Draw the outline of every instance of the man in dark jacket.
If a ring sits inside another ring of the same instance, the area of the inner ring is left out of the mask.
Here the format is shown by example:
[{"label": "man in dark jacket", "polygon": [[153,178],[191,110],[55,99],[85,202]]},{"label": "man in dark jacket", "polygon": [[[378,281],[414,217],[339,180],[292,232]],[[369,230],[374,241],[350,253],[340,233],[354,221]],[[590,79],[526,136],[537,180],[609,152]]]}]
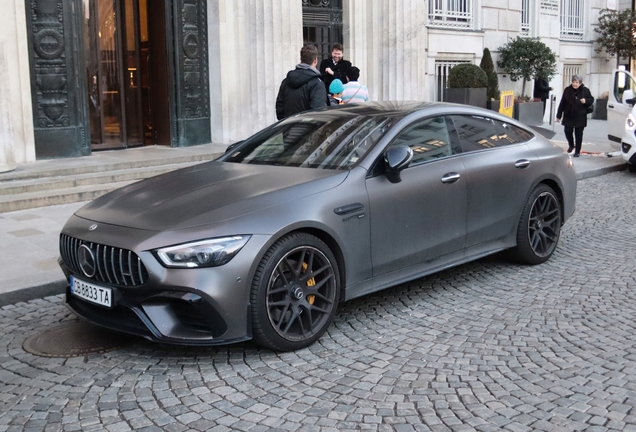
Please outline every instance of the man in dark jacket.
[{"label": "man in dark jacket", "polygon": [[348,83],[347,73],[348,69],[352,66],[351,62],[343,59],[343,45],[338,43],[333,45],[330,58],[324,59],[320,64],[319,70],[321,74],[321,79],[324,81],[327,92],[331,83],[335,79],[340,79],[343,84]]},{"label": "man in dark jacket", "polygon": [[543,78],[536,78],[534,84],[534,92],[533,96],[540,99],[543,103],[543,112],[545,114],[546,102],[549,97],[549,93],[554,89],[548,85],[549,84],[547,80]]},{"label": "man in dark jacket", "polygon": [[316,68],[318,60],[318,49],[312,44],[305,44],[300,52],[300,62],[295,69],[289,72],[281,84],[276,101],[276,111],[277,119],[280,120],[301,112],[327,106],[327,94],[323,83],[320,78],[320,73]]}]

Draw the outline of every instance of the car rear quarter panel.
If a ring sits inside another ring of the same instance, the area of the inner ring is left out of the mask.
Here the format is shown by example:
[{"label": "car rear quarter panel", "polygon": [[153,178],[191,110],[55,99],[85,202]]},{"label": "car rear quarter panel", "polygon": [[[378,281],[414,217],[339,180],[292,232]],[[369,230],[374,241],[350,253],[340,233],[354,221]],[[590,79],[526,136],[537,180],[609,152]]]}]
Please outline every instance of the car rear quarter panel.
[{"label": "car rear quarter panel", "polygon": [[530,150],[534,152],[542,168],[537,179],[536,184],[541,182],[553,185],[553,187],[558,188],[557,193],[560,193],[563,207],[563,222],[567,221],[573,214],[575,210],[576,200],[576,191],[577,185],[576,174],[571,157],[558,146],[543,138],[538,136],[527,144]]}]

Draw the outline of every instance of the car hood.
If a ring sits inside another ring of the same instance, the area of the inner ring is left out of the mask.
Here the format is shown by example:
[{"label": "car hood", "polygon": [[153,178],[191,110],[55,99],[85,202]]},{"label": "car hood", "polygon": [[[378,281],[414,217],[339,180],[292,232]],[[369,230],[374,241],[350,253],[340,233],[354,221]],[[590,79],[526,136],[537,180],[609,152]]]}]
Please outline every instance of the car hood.
[{"label": "car hood", "polygon": [[153,231],[176,230],[215,223],[238,217],[333,188],[342,182],[347,177],[348,171],[340,171],[241,164],[212,161],[140,181],[109,193],[87,204],[75,213],[78,217],[109,224]]}]

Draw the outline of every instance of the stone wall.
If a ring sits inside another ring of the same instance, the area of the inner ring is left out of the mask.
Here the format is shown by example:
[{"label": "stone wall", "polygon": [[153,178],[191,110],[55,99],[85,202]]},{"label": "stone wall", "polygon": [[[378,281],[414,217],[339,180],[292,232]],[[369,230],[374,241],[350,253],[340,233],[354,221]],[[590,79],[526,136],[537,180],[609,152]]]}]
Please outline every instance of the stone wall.
[{"label": "stone wall", "polygon": [[3,5],[3,12],[0,16],[0,171],[13,169],[16,163],[23,163],[35,160],[35,153],[31,96],[25,13],[25,2],[18,0],[4,0]]},{"label": "stone wall", "polygon": [[343,8],[345,28],[345,58],[361,69],[360,81],[368,86],[372,100],[424,100],[426,96],[426,30],[427,8],[426,3],[418,0],[385,0],[370,2],[366,0],[350,0],[344,2]]},{"label": "stone wall", "polygon": [[229,143],[245,138],[275,121],[275,101],[280,84],[288,72],[300,62],[300,50],[303,44],[302,27],[302,3],[298,0],[220,0],[208,2],[208,21],[211,116],[212,142]]}]

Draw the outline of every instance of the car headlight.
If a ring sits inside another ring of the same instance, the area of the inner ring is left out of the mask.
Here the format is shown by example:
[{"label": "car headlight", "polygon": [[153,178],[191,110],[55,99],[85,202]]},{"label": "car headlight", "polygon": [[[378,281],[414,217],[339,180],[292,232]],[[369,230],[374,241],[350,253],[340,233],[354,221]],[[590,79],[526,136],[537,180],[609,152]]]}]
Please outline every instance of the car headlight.
[{"label": "car headlight", "polygon": [[175,268],[195,268],[221,266],[230,261],[242,248],[247,242],[251,236],[247,235],[235,236],[211,239],[162,248],[155,251],[156,255],[164,266]]},{"label": "car headlight", "polygon": [[630,113],[626,119],[625,128],[628,131],[633,131],[636,127],[636,120],[632,114]]}]

